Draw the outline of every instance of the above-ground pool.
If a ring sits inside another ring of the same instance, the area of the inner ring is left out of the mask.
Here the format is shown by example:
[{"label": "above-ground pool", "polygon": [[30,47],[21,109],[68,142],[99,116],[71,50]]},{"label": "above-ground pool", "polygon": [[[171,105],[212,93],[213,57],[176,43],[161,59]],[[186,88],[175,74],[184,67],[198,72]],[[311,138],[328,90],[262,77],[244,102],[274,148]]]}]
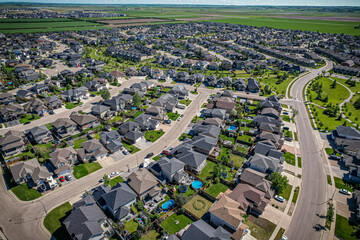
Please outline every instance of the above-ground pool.
[{"label": "above-ground pool", "polygon": [[203,186],[202,182],[197,180],[198,181],[193,181],[192,184],[191,183],[193,189],[199,189]]},{"label": "above-ground pool", "polygon": [[235,130],[236,130],[237,127],[232,125],[230,127],[229,125],[228,131]]},{"label": "above-ground pool", "polygon": [[171,208],[175,203],[175,201],[171,199],[169,200],[163,204],[162,204],[161,208],[164,210],[167,210]]},{"label": "above-ground pool", "polygon": [[223,178],[227,178],[228,176],[229,175],[225,172],[222,172],[221,175]]},{"label": "above-ground pool", "polygon": [[188,187],[184,185],[183,185],[179,186],[179,190],[178,188],[179,192],[185,193],[186,191],[187,193]]}]

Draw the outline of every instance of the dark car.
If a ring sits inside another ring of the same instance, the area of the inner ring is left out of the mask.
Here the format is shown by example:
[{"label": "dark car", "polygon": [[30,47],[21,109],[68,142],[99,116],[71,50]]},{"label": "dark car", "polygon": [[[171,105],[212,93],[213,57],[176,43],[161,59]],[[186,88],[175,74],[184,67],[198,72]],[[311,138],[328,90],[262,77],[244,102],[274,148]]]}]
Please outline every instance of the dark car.
[{"label": "dark car", "polygon": [[148,158],[153,156],[155,154],[152,152],[150,153],[149,153],[145,156]]},{"label": "dark car", "polygon": [[289,127],[283,127],[284,130],[289,130]]},{"label": "dark car", "polygon": [[288,137],[283,138],[287,141],[292,142],[293,139],[289,137]]},{"label": "dark car", "polygon": [[166,125],[167,124],[171,124],[171,120],[169,119],[167,120],[165,120]]},{"label": "dark car", "polygon": [[31,123],[29,120],[28,122],[26,122],[22,125],[26,125]]}]

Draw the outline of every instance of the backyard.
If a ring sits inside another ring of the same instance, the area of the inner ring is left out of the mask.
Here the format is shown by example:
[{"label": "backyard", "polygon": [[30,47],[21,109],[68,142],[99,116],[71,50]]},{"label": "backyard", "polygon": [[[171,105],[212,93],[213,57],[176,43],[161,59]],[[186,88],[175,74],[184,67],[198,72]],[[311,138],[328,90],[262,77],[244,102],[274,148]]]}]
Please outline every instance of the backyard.
[{"label": "backyard", "polygon": [[248,225],[251,232],[251,236],[255,237],[258,240],[266,240],[270,239],[271,234],[272,234],[276,227],[276,225],[269,221],[265,219],[261,218],[257,218],[251,215],[250,215],[248,219],[245,222],[244,220],[244,224]]},{"label": "backyard", "polygon": [[140,239],[145,240],[154,240],[159,239],[157,238],[161,235],[159,233],[154,230],[151,230],[151,231]]},{"label": "backyard", "polygon": [[199,195],[197,195],[184,205],[184,208],[195,216],[199,218],[201,218],[208,210],[211,207],[212,203],[213,202],[211,202],[203,197],[202,197]]},{"label": "backyard", "polygon": [[[183,214],[181,214],[173,213],[172,215],[168,217],[162,222],[161,223],[161,227],[163,227],[170,235],[175,233],[186,227],[188,225],[192,223],[193,222],[190,218]],[[175,223],[175,221],[178,221],[178,224]]]},{"label": "backyard", "polygon": [[133,219],[124,224],[125,228],[125,230],[127,230],[130,234],[136,231],[138,227],[138,223],[134,221],[136,220]]},{"label": "backyard", "polygon": [[67,214],[71,211],[72,207],[69,202],[67,202],[57,207],[48,213],[44,220],[44,225],[49,232],[57,239],[69,239],[70,237],[67,232],[65,227],[62,225],[62,221],[66,218]]},{"label": "backyard", "polygon": [[82,164],[73,167],[74,173],[73,173],[75,178],[78,179],[79,179],[96,171],[102,168],[100,164],[97,162],[93,162],[89,163],[90,162]]},{"label": "backyard", "polygon": [[216,198],[221,192],[224,193],[227,189],[228,191],[229,187],[219,182],[220,183],[211,184],[210,187],[205,190],[205,192],[206,192]]}]

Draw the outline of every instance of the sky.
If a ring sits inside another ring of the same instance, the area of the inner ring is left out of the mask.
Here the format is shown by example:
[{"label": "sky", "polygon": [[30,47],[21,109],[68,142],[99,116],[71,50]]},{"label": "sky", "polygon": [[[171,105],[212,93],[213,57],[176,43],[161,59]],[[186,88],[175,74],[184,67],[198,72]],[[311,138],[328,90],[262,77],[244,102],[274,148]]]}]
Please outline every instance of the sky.
[{"label": "sky", "polygon": [[26,2],[49,3],[60,3],[64,4],[68,3],[77,4],[185,4],[208,5],[275,5],[298,6],[360,6],[360,0],[254,0],[250,1],[246,0],[99,0],[36,0],[0,0],[0,2]]}]

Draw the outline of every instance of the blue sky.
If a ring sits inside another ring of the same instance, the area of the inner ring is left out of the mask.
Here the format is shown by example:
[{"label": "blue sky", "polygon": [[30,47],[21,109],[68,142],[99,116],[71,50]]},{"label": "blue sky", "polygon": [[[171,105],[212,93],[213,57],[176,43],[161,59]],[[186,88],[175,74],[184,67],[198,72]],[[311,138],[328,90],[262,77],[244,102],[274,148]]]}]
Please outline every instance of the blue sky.
[{"label": "blue sky", "polygon": [[246,0],[100,0],[102,1],[96,0],[41,0],[0,0],[0,2],[27,2],[50,3],[55,3],[92,4],[188,4],[211,5],[276,5],[299,6],[360,6],[360,0],[254,0],[250,1]]}]

